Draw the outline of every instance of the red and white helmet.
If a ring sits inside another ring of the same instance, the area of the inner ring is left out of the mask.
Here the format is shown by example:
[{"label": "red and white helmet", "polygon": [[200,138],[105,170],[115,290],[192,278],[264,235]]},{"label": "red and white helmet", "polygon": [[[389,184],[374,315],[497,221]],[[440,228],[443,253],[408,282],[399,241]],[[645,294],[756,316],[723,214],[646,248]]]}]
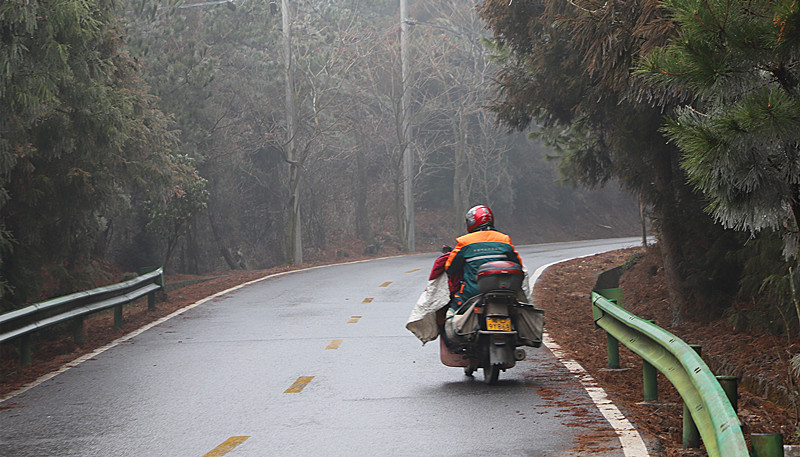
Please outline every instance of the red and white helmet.
[{"label": "red and white helmet", "polygon": [[469,233],[494,225],[494,219],[493,214],[489,207],[483,205],[479,205],[471,208],[466,214],[466,222],[467,230]]}]

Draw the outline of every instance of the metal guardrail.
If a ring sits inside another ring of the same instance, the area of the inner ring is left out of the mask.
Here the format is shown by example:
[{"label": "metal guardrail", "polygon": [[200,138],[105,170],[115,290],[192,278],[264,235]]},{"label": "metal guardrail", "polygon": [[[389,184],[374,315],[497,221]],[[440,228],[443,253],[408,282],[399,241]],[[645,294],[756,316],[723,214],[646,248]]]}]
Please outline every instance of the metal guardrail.
[{"label": "metal guardrail", "polygon": [[153,271],[142,275],[134,279],[113,285],[75,293],[31,305],[8,313],[0,314],[0,344],[15,339],[20,339],[20,357],[23,365],[30,364],[30,334],[56,324],[73,321],[76,336],[81,334],[84,316],[114,307],[114,327],[122,327],[122,305],[129,303],[142,297],[148,296],[148,308],[155,309],[155,292],[163,288],[164,283],[162,267]]},{"label": "metal guardrail", "polygon": [[680,393],[685,405],[684,411],[690,412],[710,457],[746,457],[750,455],[740,425],[738,417],[729,399],[710,369],[691,346],[667,331],[626,311],[615,303],[613,298],[621,296],[619,289],[609,288],[604,290],[595,290],[592,294],[592,308],[595,323],[646,361],[664,374]]}]

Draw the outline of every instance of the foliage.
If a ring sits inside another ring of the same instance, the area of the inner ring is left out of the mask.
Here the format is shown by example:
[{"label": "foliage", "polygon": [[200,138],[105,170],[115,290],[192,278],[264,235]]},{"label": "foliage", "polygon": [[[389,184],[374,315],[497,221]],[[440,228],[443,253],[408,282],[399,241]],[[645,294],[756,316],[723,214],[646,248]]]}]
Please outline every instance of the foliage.
[{"label": "foliage", "polygon": [[[347,110],[341,101],[350,89],[344,86],[345,75],[363,55],[355,52],[362,39],[358,31],[370,19],[359,14],[360,2],[341,1],[322,4],[300,1],[288,2],[291,21],[291,100],[295,110],[293,125],[287,125],[285,100],[284,49],[285,43],[280,14],[272,14],[268,2],[240,1],[232,9],[222,5],[161,11],[153,16],[131,17],[132,44],[142,56],[148,71],[148,80],[162,99],[164,108],[174,113],[181,131],[182,151],[195,159],[212,192],[209,215],[219,232],[231,234],[225,241],[217,237],[221,250],[254,251],[254,258],[270,259],[275,263],[291,260],[295,249],[275,249],[274,243],[279,243],[311,220],[305,216],[295,230],[296,214],[307,198],[303,183],[315,160],[329,160],[351,147],[338,144],[342,137],[341,114]],[[224,217],[229,210],[238,207],[249,207],[242,217]],[[249,236],[244,235],[252,227],[274,227]],[[261,246],[248,246],[255,239],[262,239]]]},{"label": "foliage", "polygon": [[[266,266],[290,260],[275,244],[288,237],[293,187],[299,189],[304,250],[315,252],[342,237],[359,236],[368,244],[398,245],[402,239],[396,215],[402,181],[400,119],[400,67],[396,2],[337,1],[324,4],[291,0],[295,101],[298,110],[294,138],[296,157],[289,159],[284,106],[284,81],[280,15],[271,16],[266,2],[240,1],[234,11],[222,5],[161,11],[154,16],[130,17],[131,43],[144,60],[149,82],[181,129],[182,152],[196,159],[202,176],[208,180],[210,224],[195,224],[202,249],[243,252],[251,266]],[[421,208],[453,210],[460,221],[465,203],[478,200],[495,204],[504,220],[513,220],[528,207],[545,210],[575,206],[576,192],[553,188],[551,167],[539,162],[540,148],[532,149],[518,136],[509,136],[492,127],[491,114],[483,110],[494,68],[488,62],[488,53],[478,39],[485,32],[469,1],[411,2],[410,77],[406,85],[412,96],[415,166],[415,199]],[[296,163],[299,179],[291,179],[289,162]],[[508,165],[513,157],[525,164]],[[221,236],[209,236],[208,226]],[[545,199],[554,205],[539,204]]]},{"label": "foliage", "polygon": [[622,264],[620,268],[622,273],[629,270],[635,266],[641,259],[644,255],[644,252],[640,251],[633,254]]},{"label": "foliage", "polygon": [[[746,322],[740,322],[748,327],[783,332],[789,335],[800,330],[800,315],[798,307],[798,286],[800,282],[797,261],[793,259],[785,259],[782,255],[782,247],[781,232],[772,230],[765,230],[758,237],[750,239],[742,248],[731,253],[731,259],[743,265],[741,277],[739,281],[739,294],[742,300],[756,304],[756,309],[746,311]],[[729,314],[731,320],[739,318],[736,311]]]},{"label": "foliage", "polygon": [[[800,303],[797,260],[800,208],[800,150],[798,146],[800,127],[800,100],[798,92],[798,6],[792,3],[764,1],[742,2],[672,0],[665,2],[666,10],[677,25],[678,34],[640,59],[636,73],[667,90],[687,92],[687,103],[672,112],[663,130],[682,153],[681,165],[687,174],[689,182],[707,199],[706,211],[725,226],[753,234],[753,238],[743,250],[741,293],[758,303],[766,303],[755,314],[755,321],[782,322],[788,336],[800,326]],[[780,258],[781,244],[784,258]]]},{"label": "foliage", "polygon": [[678,91],[664,91],[635,79],[630,69],[635,60],[674,34],[672,24],[662,16],[657,3],[646,0],[630,2],[559,2],[548,0],[521,0],[510,3],[499,0],[488,0],[480,10],[495,33],[497,42],[512,49],[499,74],[497,85],[498,96],[493,108],[501,122],[513,129],[521,130],[538,122],[537,137],[551,147],[564,179],[590,186],[600,186],[614,179],[639,195],[652,210],[664,254],[674,323],[679,322],[695,309],[712,310],[724,306],[727,295],[715,293],[724,290],[729,280],[727,269],[706,269],[715,262],[713,245],[732,243],[732,235],[724,232],[702,213],[702,201],[686,184],[678,165],[680,152],[661,135],[662,114],[681,103],[683,95]]},{"label": "foliage", "polygon": [[112,219],[126,211],[136,194],[146,194],[156,198],[171,179],[162,166],[174,142],[165,118],[155,107],[138,75],[138,66],[124,48],[124,36],[113,12],[115,4],[112,0],[71,0],[27,2],[13,0],[0,3],[0,106],[5,107],[0,113],[0,214],[3,226],[0,232],[0,246],[4,247],[2,279],[14,294],[3,297],[16,304],[24,302],[37,287],[37,271],[47,264],[64,263],[66,271],[77,271],[88,261],[104,233],[110,230]]},{"label": "foliage", "polygon": [[[402,176],[399,159],[402,144],[399,103],[403,87],[410,89],[413,114],[416,204],[429,213],[461,212],[466,202],[492,203],[504,225],[515,221],[529,225],[558,211],[580,214],[593,199],[553,185],[552,168],[539,160],[542,148],[492,128],[491,114],[483,110],[495,65],[477,38],[485,34],[469,0],[411,1],[411,78],[400,84],[397,1],[336,0],[324,2],[292,0],[292,98],[298,110],[293,130],[286,122],[281,16],[271,14],[269,2],[250,0],[188,4],[179,0],[8,0],[0,3],[0,158],[0,288],[6,309],[37,296],[42,277],[66,283],[63,291],[78,289],[98,258],[133,271],[169,258],[171,270],[196,273],[223,268],[263,268],[291,260],[282,247],[292,220],[294,202],[299,202],[304,250],[312,254],[358,236],[374,252],[401,244],[395,208]],[[429,238],[450,236],[452,228],[435,223],[424,228]]]},{"label": "foliage", "polygon": [[797,29],[798,9],[796,4],[768,1],[742,2],[675,0],[666,3],[667,9],[678,25],[679,34],[644,58],[638,66],[638,73],[669,90],[686,88],[695,98],[692,103],[678,109],[663,130],[683,152],[682,164],[692,184],[708,198],[707,211],[727,227],[754,232],[767,228],[783,230],[786,240],[786,255],[796,255],[800,212],[800,156],[798,150],[800,128],[800,106],[797,65],[800,40]]},{"label": "foliage", "polygon": [[167,240],[167,248],[164,260],[161,264],[163,268],[167,267],[179,236],[187,229],[189,221],[198,213],[206,209],[209,195],[207,188],[207,182],[195,172],[193,160],[185,156],[176,156],[173,165],[176,170],[176,176],[183,178],[175,183],[172,193],[165,201],[155,202],[151,201],[145,202],[149,215],[149,221],[147,228]]},{"label": "foliage", "polygon": [[[420,126],[414,144],[421,173],[452,172],[452,185],[448,188],[436,188],[440,192],[449,192],[451,196],[451,212],[455,220],[460,220],[467,209],[476,204],[486,204],[503,213],[512,213],[514,177],[508,160],[516,140],[495,127],[492,113],[484,109],[485,102],[491,95],[490,83],[497,68],[492,61],[490,53],[499,51],[488,46],[483,24],[474,8],[469,8],[460,0],[442,0],[435,2],[427,2],[414,12],[425,21],[416,21],[410,35],[413,42],[413,74],[415,99],[413,123]],[[423,184],[437,181],[418,179]]]}]

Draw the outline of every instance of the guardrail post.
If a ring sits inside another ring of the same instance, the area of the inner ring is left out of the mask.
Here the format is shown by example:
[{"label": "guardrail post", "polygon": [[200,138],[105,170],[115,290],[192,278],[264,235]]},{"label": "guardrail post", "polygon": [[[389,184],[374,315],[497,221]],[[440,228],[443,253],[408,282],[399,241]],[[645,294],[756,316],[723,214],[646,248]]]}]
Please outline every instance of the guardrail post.
[{"label": "guardrail post", "polygon": [[155,296],[155,292],[150,292],[147,296],[148,307],[148,311],[153,311],[156,309],[155,302],[156,304]]},{"label": "guardrail post", "polygon": [[719,386],[719,382],[710,371],[699,355],[700,346],[691,347],[676,336],[646,320],[629,313],[605,296],[601,287],[597,287],[592,292],[592,309],[594,324],[612,335],[667,376],[684,400],[685,443],[687,447],[704,443],[709,456],[718,457],[751,457],[748,445],[742,433],[740,421],[733,409],[726,394]]},{"label": "guardrail post", "polygon": [[114,306],[114,328],[118,328],[116,329],[122,328],[123,322],[123,311],[121,303],[120,305]]},{"label": "guardrail post", "polygon": [[620,369],[619,345],[619,341],[615,338],[609,333],[607,333],[607,340],[608,362],[608,369]]},{"label": "guardrail post", "polygon": [[[0,314],[0,344],[15,341],[18,345],[19,360],[22,366],[30,365],[32,361],[32,353],[30,334],[52,325],[61,324],[69,326],[62,330],[71,331],[76,344],[83,344],[85,338],[84,317],[93,313],[106,312],[113,307],[114,328],[123,328],[123,306],[136,301],[145,296],[162,288],[164,280],[163,270],[159,268],[157,272],[153,272],[146,277],[124,281],[118,284],[75,293],[47,300],[10,312]],[[152,294],[153,307],[158,295]]]},{"label": "guardrail post", "polygon": [[658,400],[657,371],[655,367],[647,361],[643,360],[643,396],[645,402],[654,402]]},{"label": "guardrail post", "polygon": [[[156,311],[156,290],[147,295],[148,305],[148,311]],[[164,277],[163,272],[157,277],[155,284],[159,285],[163,291],[164,283]]]},{"label": "guardrail post", "polygon": [[753,448],[753,457],[784,457],[783,438],[781,433],[755,433],[751,435],[751,441]]},{"label": "guardrail post", "polygon": [[26,334],[19,337],[20,349],[20,362],[22,366],[29,366],[31,363],[31,342],[30,335]]},{"label": "guardrail post", "polygon": [[[689,409],[684,402],[683,409],[683,416],[682,420],[683,432],[683,449],[696,448],[700,448],[700,434]],[[694,349],[698,356],[702,356],[702,347],[699,345],[688,345],[693,349]]]},{"label": "guardrail post", "polygon": [[[619,341],[609,333],[607,333],[608,369],[617,369],[621,368],[620,364],[619,347]],[[623,308],[624,308],[624,294],[622,288],[614,287],[610,288],[595,289],[595,291],[603,296],[611,302]],[[615,276],[608,285],[612,285],[617,286],[619,281],[618,272],[612,272]]]},{"label": "guardrail post", "polygon": [[739,397],[738,392],[738,378],[735,376],[718,376],[716,377],[729,400],[734,410],[734,411],[738,413],[738,401]]},{"label": "guardrail post", "polygon": [[[658,400],[657,370],[653,365],[646,360],[643,359],[643,400],[646,402],[654,402]],[[650,322],[653,323],[652,319]]]},{"label": "guardrail post", "polygon": [[73,324],[73,339],[75,344],[79,346],[83,344],[85,335],[84,328],[84,318],[85,317],[81,316],[74,319]]},{"label": "guardrail post", "polygon": [[683,449],[700,448],[700,436],[699,431],[692,417],[689,409],[684,402],[683,409],[683,418],[682,422],[683,430]]}]

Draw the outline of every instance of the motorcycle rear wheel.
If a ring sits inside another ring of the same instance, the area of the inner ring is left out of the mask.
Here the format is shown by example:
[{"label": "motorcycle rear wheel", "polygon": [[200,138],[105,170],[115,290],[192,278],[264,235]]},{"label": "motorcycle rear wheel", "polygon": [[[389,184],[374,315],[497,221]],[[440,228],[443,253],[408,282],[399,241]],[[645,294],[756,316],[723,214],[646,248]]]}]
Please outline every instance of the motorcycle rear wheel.
[{"label": "motorcycle rear wheel", "polygon": [[497,383],[499,377],[499,373],[501,370],[500,365],[493,365],[493,364],[483,368],[484,378],[484,382],[487,384],[492,385]]}]

